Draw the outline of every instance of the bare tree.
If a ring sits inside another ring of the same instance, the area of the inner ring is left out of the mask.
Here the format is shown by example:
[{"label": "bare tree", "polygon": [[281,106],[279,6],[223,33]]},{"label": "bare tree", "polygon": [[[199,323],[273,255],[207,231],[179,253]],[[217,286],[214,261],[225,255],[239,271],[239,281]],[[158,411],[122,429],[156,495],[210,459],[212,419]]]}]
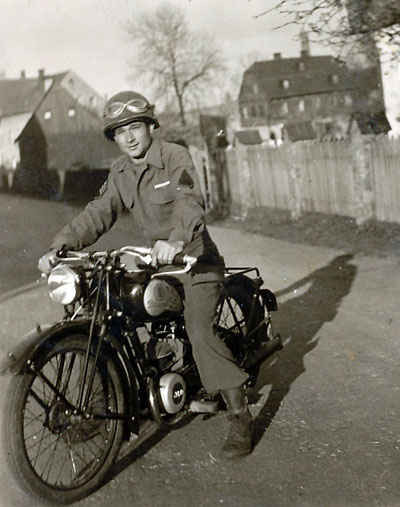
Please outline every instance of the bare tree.
[{"label": "bare tree", "polygon": [[132,41],[136,43],[137,55],[133,64],[134,72],[142,76],[147,76],[157,97],[163,99],[164,104],[171,104],[172,99],[176,101],[178,106],[181,125],[186,125],[185,113],[191,100],[207,93],[206,85],[211,85],[218,74],[223,68],[223,61],[222,56],[212,37],[205,33],[195,32],[190,29],[183,11],[175,6],[165,3],[150,13],[143,13],[129,20],[126,25],[126,29]]},{"label": "bare tree", "polygon": [[315,36],[318,42],[336,48],[338,56],[346,58],[357,52],[364,52],[370,49],[372,40],[382,47],[386,47],[386,53],[393,59],[399,58],[400,48],[400,0],[277,0],[271,8],[259,13],[256,17],[261,17],[273,11],[277,11],[282,15],[286,16],[286,21],[275,29],[278,29],[291,24],[298,24],[304,32]]}]

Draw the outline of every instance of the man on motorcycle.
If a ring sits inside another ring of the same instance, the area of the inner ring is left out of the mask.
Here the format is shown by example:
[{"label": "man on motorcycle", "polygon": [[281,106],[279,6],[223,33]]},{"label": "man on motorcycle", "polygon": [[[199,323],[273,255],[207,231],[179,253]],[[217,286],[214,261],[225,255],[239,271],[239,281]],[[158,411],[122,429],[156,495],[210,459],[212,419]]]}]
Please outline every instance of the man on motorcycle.
[{"label": "man on motorcycle", "polygon": [[96,198],[87,205],[84,210],[59,232],[54,239],[48,252],[39,261],[39,270],[48,273],[56,261],[56,251],[62,247],[74,250],[80,250],[94,243],[99,237],[110,229],[123,210],[128,209],[142,229],[152,248],[152,265],[172,263],[175,255],[181,252],[197,257],[199,261],[183,281],[185,296],[185,323],[195,359],[204,388],[210,393],[220,392],[227,406],[231,427],[222,450],[223,456],[230,458],[242,456],[251,452],[251,420],[243,385],[248,377],[236,364],[229,349],[215,333],[214,324],[216,309],[220,293],[220,284],[206,282],[223,280],[224,262],[209,234],[204,219],[204,204],[198,180],[189,152],[185,147],[163,141],[153,136],[153,129],[160,127],[154,112],[154,108],[144,96],[132,91],[125,91],[116,94],[108,100],[104,110],[104,134],[110,140],[116,142],[123,155],[113,162],[107,179]]}]

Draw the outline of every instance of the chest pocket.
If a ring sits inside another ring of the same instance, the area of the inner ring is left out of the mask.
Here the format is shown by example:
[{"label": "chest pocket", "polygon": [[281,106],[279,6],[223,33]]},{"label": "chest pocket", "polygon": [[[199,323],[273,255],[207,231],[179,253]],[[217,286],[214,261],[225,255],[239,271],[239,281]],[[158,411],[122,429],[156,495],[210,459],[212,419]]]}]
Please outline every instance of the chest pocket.
[{"label": "chest pocket", "polygon": [[154,188],[149,197],[152,204],[161,205],[166,205],[172,203],[176,198],[175,194],[171,185],[166,186],[158,188]]}]

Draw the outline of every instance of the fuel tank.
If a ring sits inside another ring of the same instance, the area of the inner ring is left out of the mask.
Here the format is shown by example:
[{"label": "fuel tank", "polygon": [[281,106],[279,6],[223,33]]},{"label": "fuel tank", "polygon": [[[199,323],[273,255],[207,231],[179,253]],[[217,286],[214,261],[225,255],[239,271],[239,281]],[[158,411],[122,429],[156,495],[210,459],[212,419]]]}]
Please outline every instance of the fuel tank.
[{"label": "fuel tank", "polygon": [[124,278],[122,289],[122,300],[125,310],[130,314],[136,318],[158,317],[165,313],[179,314],[183,308],[182,298],[183,294],[183,290],[179,287],[179,283],[176,279],[167,276],[159,277],[148,280],[144,280],[139,276],[131,276]]}]

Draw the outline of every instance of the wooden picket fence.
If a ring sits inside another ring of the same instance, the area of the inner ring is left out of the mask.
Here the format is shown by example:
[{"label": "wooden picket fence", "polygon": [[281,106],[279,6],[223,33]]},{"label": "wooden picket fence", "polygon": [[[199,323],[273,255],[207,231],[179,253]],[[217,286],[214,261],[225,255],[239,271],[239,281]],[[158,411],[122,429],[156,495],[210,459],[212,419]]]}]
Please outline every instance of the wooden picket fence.
[{"label": "wooden picket fence", "polygon": [[383,221],[400,222],[400,140],[378,137],[330,142],[302,142],[282,145],[278,148],[259,146],[239,147],[227,150],[227,157],[232,209],[233,213],[245,216],[250,208],[269,207],[289,210],[294,218],[299,217],[302,213],[310,211],[354,217],[360,223],[371,218]]}]

